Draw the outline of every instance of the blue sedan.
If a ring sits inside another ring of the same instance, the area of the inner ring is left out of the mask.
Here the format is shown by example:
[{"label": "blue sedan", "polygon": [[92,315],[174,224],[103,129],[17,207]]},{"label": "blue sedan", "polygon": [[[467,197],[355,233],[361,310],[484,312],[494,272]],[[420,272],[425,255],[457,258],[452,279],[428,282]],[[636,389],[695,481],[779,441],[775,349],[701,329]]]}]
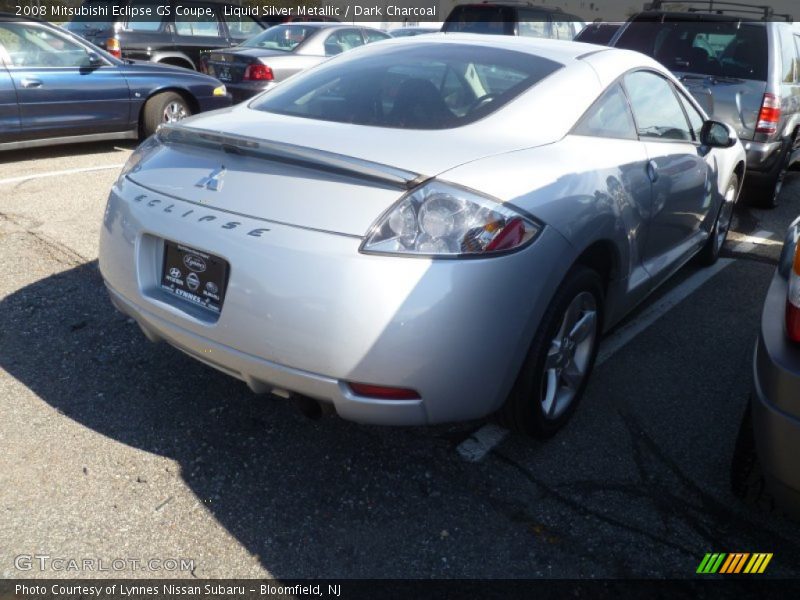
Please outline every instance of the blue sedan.
[{"label": "blue sedan", "polygon": [[181,68],[119,60],[69,32],[41,21],[23,20],[0,14],[0,151],[62,143],[145,137],[151,134],[163,122],[175,122],[194,113],[230,106],[231,99],[224,86],[214,78]]}]

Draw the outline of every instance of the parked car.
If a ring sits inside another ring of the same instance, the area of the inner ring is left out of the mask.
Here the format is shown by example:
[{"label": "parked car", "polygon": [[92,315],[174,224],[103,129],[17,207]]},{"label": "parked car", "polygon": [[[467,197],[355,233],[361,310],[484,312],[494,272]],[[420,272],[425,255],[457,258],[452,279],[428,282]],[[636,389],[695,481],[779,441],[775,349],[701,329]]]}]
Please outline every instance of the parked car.
[{"label": "parked car", "polygon": [[235,102],[243,101],[301,71],[343,52],[372,42],[390,39],[389,35],[377,29],[334,23],[319,23],[306,22],[275,26],[256,35],[234,48],[213,50],[201,59],[200,70],[218,78],[225,83],[232,94]]},{"label": "parked car", "polygon": [[422,27],[412,26],[414,27],[404,27],[393,29],[388,32],[392,37],[412,37],[414,36],[440,32],[442,28]]},{"label": "parked car", "polygon": [[[248,16],[226,17],[225,12],[230,13],[232,8],[242,8],[231,4],[198,0],[100,0],[85,0],[82,6],[90,8],[117,6],[123,9],[122,15],[103,20],[96,17],[77,18],[67,24],[67,29],[104,49],[117,58],[133,59],[173,65],[195,70],[201,51],[223,46],[234,46],[279,21]],[[152,13],[157,7],[169,9],[169,14],[157,19],[147,15],[131,16],[138,9],[150,8]]]},{"label": "parked car", "polygon": [[534,37],[572,40],[586,25],[579,17],[563,12],[560,8],[543,6],[523,1],[511,1],[493,2],[489,0],[484,0],[479,3],[469,3],[457,5],[451,10],[442,27],[443,32],[452,33],[456,32]]},{"label": "parked car", "polygon": [[707,120],[700,107],[665,68],[641,54],[606,48],[588,54],[584,43],[454,34],[390,40],[354,50],[300,74],[249,103],[166,127],[135,152],[111,191],[100,241],[100,269],[114,304],[137,321],[150,340],[164,339],[201,361],[247,382],[251,388],[330,404],[344,418],[368,423],[410,425],[476,418],[500,409],[509,426],[539,436],[550,436],[567,422],[585,388],[602,334],[693,256],[713,264],[725,239],[744,170],[745,153],[731,126]]},{"label": "parked car", "polygon": [[[800,124],[800,92],[798,39],[790,23],[780,20],[768,7],[739,5],[731,12],[714,3],[713,11],[671,12],[663,8],[673,3],[656,0],[651,9],[633,16],[612,41],[612,46],[640,51],[660,61],[678,77],[712,117],[734,126],[747,151],[748,182],[754,185],[753,193],[748,195],[752,203],[766,207],[776,206],[786,170],[796,161],[796,151],[800,146],[798,131]],[[734,11],[751,10],[745,18]]]},{"label": "parked car", "polygon": [[194,113],[230,106],[231,98],[222,83],[208,76],[175,67],[147,64],[135,64],[117,59],[73,34],[47,23],[0,14],[0,150],[64,143],[150,136],[160,124],[175,122]]},{"label": "parked car", "polygon": [[586,43],[590,43],[602,45],[608,45],[621,27],[623,23],[611,22],[596,22],[586,25],[577,35],[573,40]]},{"label": "parked car", "polygon": [[761,326],[754,359],[754,389],[749,407],[742,424],[733,465],[733,486],[736,493],[749,501],[771,509],[773,504],[800,519],[800,470],[797,465],[800,454],[800,244],[800,218],[789,227],[779,263],[768,291],[761,319]]}]

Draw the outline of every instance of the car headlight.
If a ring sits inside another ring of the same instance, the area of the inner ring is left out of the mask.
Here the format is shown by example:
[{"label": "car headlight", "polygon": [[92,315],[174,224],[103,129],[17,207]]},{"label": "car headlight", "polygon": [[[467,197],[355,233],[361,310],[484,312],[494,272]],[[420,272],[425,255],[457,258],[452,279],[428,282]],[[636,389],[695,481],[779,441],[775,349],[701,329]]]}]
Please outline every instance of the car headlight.
[{"label": "car headlight", "polygon": [[379,218],[369,231],[359,251],[367,253],[411,255],[434,257],[453,257],[485,255],[517,249],[528,244],[542,228],[528,217],[492,198],[455,185],[434,180],[408,193]]},{"label": "car headlight", "polygon": [[129,157],[119,174],[116,184],[118,186],[127,175],[138,170],[143,161],[148,158],[162,146],[158,132],[148,138],[141,144],[136,149]]},{"label": "car headlight", "polygon": [[225,85],[221,85],[213,89],[213,96],[225,96],[227,92],[226,87]]}]

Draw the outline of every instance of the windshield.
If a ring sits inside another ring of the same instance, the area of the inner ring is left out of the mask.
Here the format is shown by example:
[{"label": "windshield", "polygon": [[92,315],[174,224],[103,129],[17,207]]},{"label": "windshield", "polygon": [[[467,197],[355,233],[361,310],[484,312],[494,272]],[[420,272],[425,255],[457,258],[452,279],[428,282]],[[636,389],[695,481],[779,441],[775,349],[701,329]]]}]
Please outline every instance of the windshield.
[{"label": "windshield", "polygon": [[[74,20],[69,22],[64,25],[66,29],[78,34],[84,34],[96,31],[103,31],[112,28],[113,24],[112,22],[99,16],[93,17],[79,17]],[[98,15],[111,15],[113,6],[119,3],[112,0],[89,0],[82,5]]]},{"label": "windshield", "polygon": [[768,62],[766,29],[763,24],[751,24],[728,21],[707,21],[667,20],[666,22],[638,21],[631,22],[616,42],[615,46],[642,52],[656,59],[672,71],[694,73],[705,75],[766,81]]},{"label": "windshield", "polygon": [[250,107],[268,112],[335,122],[410,129],[441,129],[461,126],[486,116],[561,67],[559,63],[525,53],[478,46],[418,42],[334,61],[289,81],[255,101]]},{"label": "windshield", "polygon": [[316,32],[319,28],[318,26],[308,25],[282,25],[271,27],[256,35],[249,38],[240,45],[244,47],[259,48],[291,52],[301,43]]}]

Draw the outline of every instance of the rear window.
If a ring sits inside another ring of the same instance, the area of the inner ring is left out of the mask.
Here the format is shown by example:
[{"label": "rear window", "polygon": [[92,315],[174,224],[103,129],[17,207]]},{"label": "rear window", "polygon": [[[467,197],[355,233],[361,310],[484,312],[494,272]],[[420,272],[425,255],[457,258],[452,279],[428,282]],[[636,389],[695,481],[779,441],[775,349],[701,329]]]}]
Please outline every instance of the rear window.
[{"label": "rear window", "polygon": [[488,5],[462,5],[454,8],[448,16],[441,31],[448,32],[460,32],[485,34],[508,35],[514,33],[514,24],[516,20],[516,13],[514,9],[507,7]]},{"label": "rear window", "polygon": [[673,72],[683,72],[714,76],[766,81],[768,66],[767,35],[765,25],[741,23],[733,21],[693,21],[674,19],[663,22],[643,19],[631,22],[615,43],[617,47],[635,50],[653,57]]},{"label": "rear window", "polygon": [[491,114],[518,95],[563,66],[559,63],[520,52],[458,44],[433,44],[417,43],[331,62],[288,81],[254,102],[251,107],[262,111],[327,121],[403,129],[443,129],[461,126]]},{"label": "rear window", "polygon": [[239,44],[244,47],[260,48],[290,52],[318,30],[318,26],[308,25],[284,25],[280,26],[273,26]]}]

